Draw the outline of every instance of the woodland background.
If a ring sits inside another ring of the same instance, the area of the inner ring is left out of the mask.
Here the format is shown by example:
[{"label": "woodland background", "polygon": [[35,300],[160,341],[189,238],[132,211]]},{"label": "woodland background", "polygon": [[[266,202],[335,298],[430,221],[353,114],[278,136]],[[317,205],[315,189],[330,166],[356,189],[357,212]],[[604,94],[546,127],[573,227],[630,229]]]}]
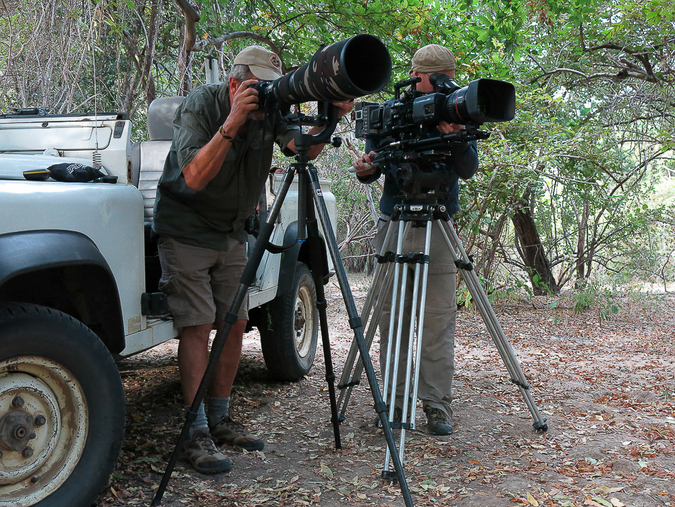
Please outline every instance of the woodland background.
[{"label": "woodland background", "polygon": [[[405,79],[414,50],[427,43],[440,43],[453,49],[458,60],[457,79],[463,85],[476,78],[493,78],[513,82],[518,98],[514,121],[487,125],[492,137],[479,143],[481,168],[475,177],[461,185],[461,212],[456,217],[467,252],[474,256],[479,275],[490,293],[570,294],[576,310],[595,305],[605,318],[619,311],[619,295],[651,285],[666,291],[675,274],[675,4],[670,0],[569,0],[481,0],[311,0],[204,0],[190,3],[186,0],[0,0],[0,115],[21,107],[42,107],[52,113],[122,111],[134,121],[134,142],[146,138],[145,113],[154,98],[186,93],[205,81],[205,61],[215,59],[226,70],[239,49],[256,42],[279,53],[287,72],[309,60],[318,47],[361,33],[371,33],[386,43],[393,60],[393,78],[383,93],[366,99],[381,101],[392,95],[394,82]],[[317,163],[322,176],[331,178],[338,201],[340,247],[347,266],[356,271],[371,270],[374,220],[366,189],[346,171],[355,155],[345,147],[326,150]],[[337,128],[356,153],[364,146],[353,138],[353,122],[347,119]],[[377,206],[379,187],[372,184],[373,198]]]}]

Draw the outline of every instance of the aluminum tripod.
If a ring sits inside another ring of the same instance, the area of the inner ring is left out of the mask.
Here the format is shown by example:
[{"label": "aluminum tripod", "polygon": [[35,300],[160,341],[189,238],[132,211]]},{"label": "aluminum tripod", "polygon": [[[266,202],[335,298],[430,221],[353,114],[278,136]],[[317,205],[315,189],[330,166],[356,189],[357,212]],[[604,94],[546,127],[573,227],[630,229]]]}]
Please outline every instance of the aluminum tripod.
[{"label": "aluminum tripod", "polygon": [[[405,434],[406,429],[414,429],[421,349],[422,344],[432,224],[437,223],[455,264],[462,272],[467,286],[506,367],[513,383],[517,385],[534,420],[533,426],[537,430],[544,431],[548,429],[546,419],[542,419],[531,395],[528,383],[513,350],[508,342],[474,270],[472,262],[466,253],[444,206],[437,204],[435,196],[431,194],[417,202],[405,202],[396,206],[380,251],[372,285],[365,301],[361,316],[366,332],[366,348],[370,350],[388,295],[391,294],[390,322],[383,376],[383,396],[385,400],[389,397],[389,425],[393,428],[400,428],[399,461],[403,461]],[[353,342],[338,386],[341,391],[338,401],[339,418],[344,421],[352,389],[359,384],[363,368],[361,362],[356,362],[358,351]],[[396,381],[399,377],[398,372],[402,332],[408,332],[408,344],[401,421],[395,421]],[[425,226],[424,252],[402,252],[402,241],[411,226]],[[409,330],[402,329],[404,300],[406,291],[408,269],[401,270],[401,264],[414,265],[413,291]],[[390,478],[390,448],[386,449],[383,477]],[[388,250],[395,226],[399,228],[395,253]]]}]

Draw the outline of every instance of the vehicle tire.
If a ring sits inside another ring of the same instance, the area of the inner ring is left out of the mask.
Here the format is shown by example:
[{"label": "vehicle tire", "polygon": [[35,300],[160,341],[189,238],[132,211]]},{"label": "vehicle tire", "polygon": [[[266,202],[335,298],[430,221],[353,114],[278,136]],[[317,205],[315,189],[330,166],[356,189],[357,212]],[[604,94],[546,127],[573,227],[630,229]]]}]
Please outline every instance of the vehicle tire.
[{"label": "vehicle tire", "polygon": [[268,370],[273,377],[280,380],[297,381],[311,370],[316,352],[319,327],[319,318],[316,306],[316,289],[312,275],[306,264],[297,262],[290,290],[278,296],[267,305],[268,315],[267,322],[259,326],[263,354]]},{"label": "vehicle tire", "polygon": [[124,392],[118,370],[108,350],[96,335],[80,322],[63,313],[46,307],[28,304],[0,304],[0,448],[2,452],[0,472],[0,506],[83,507],[91,505],[108,481],[118,456],[124,432],[125,416]]}]

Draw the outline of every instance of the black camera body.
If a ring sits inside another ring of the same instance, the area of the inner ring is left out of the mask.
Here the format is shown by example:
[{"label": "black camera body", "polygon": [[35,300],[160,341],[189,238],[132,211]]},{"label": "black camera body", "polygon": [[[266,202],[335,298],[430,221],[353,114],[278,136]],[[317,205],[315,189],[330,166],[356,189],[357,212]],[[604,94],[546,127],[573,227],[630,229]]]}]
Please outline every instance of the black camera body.
[{"label": "black camera body", "polygon": [[[371,102],[359,102],[354,105],[355,137],[371,141],[375,154],[371,159],[375,165],[390,164],[396,166],[396,181],[403,194],[419,196],[431,192],[442,193],[450,176],[445,168],[445,162],[450,149],[471,141],[489,138],[489,132],[477,128],[485,122],[504,122],[513,119],[515,112],[515,88],[510,83],[489,79],[476,79],[463,88],[445,74],[436,73],[429,77],[435,91],[426,94],[418,91],[415,85],[421,78],[414,78],[395,84],[395,98],[382,104]],[[435,128],[442,121],[466,126],[454,134],[443,134]],[[402,95],[403,87],[411,87]]]},{"label": "black camera body", "polygon": [[[515,89],[510,83],[489,79],[478,79],[471,82],[465,87],[461,87],[450,77],[437,73],[430,76],[430,81],[434,88],[433,92],[424,94],[416,90],[414,86],[419,78],[404,81],[396,84],[397,93],[393,101],[382,104],[370,102],[359,102],[354,105],[355,137],[367,139],[376,138],[380,141],[386,138],[398,141],[423,137],[425,131],[433,131],[435,126],[443,121],[467,126],[467,129],[476,129],[485,122],[504,122],[513,119],[515,111]],[[401,95],[400,88],[413,84],[412,89]]]}]

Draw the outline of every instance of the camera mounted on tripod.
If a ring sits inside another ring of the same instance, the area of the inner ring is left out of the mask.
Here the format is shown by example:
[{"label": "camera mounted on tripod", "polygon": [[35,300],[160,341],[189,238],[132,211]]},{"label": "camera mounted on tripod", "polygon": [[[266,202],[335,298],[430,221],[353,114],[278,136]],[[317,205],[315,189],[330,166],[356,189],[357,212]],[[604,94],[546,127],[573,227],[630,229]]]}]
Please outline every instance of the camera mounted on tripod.
[{"label": "camera mounted on tripod", "polygon": [[[434,73],[429,80],[434,88],[434,92],[424,93],[416,90],[416,84],[422,80],[418,77],[395,83],[395,97],[383,104],[371,102],[357,102],[354,107],[355,137],[372,141],[376,155],[372,158],[375,164],[392,163],[399,167],[397,178],[401,190],[406,194],[420,194],[443,188],[444,182],[449,176],[443,166],[443,162],[451,149],[460,147],[471,141],[489,138],[489,132],[478,129],[482,124],[488,122],[503,122],[512,120],[515,113],[515,87],[508,82],[490,79],[478,79],[470,82],[468,86],[461,87],[451,78],[444,74]],[[442,122],[464,125],[463,129],[451,134],[441,134],[435,127]]]},{"label": "camera mounted on tripod", "polygon": [[[468,86],[460,87],[452,78],[440,73],[430,75],[430,82],[435,90],[430,93],[424,93],[417,90],[415,85],[422,79],[414,78],[396,83],[394,100],[380,104],[369,102],[360,102],[355,104],[355,134],[357,138],[376,139],[382,144],[386,142],[411,142],[422,139],[425,133],[437,132],[434,127],[443,121],[467,126],[467,133],[449,134],[452,138],[460,141],[473,140],[468,138],[474,134],[468,134],[487,122],[504,122],[513,119],[515,111],[515,87],[508,82],[490,79],[478,79],[470,82]],[[401,89],[408,86],[412,88],[401,94]]]},{"label": "camera mounted on tripod", "polygon": [[[348,101],[380,91],[389,81],[391,73],[391,58],[385,45],[376,37],[366,34],[360,34],[327,46],[320,47],[310,60],[294,71],[287,74],[274,81],[260,81],[253,86],[258,92],[258,107],[267,111],[279,111],[287,123],[297,125],[317,125],[326,127],[322,132],[307,139],[300,143],[296,139],[296,146],[324,143],[329,140],[337,123],[337,115],[332,102]],[[291,113],[290,106],[311,101],[318,101],[317,115],[304,115],[298,106],[296,113]]]}]

